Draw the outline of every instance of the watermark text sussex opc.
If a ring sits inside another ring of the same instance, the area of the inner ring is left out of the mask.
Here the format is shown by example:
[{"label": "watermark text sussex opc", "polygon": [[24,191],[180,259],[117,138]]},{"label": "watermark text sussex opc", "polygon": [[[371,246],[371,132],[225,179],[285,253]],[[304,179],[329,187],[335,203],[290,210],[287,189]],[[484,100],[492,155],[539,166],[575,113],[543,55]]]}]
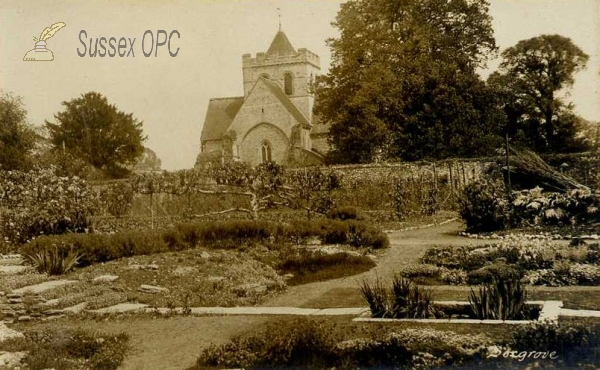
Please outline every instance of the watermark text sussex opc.
[{"label": "watermark text sussex opc", "polygon": [[[90,37],[88,43],[88,35],[86,30],[79,31],[79,41],[83,46],[83,50],[77,49],[77,54],[81,57],[116,57],[135,57],[136,48],[135,47],[136,38],[124,37],[120,37],[117,42],[117,37]],[[178,30],[173,30],[169,33],[164,30],[156,30],[156,36],[152,30],[146,30],[142,36],[141,45],[141,50],[144,57],[159,57],[159,47],[166,47],[170,57],[175,57],[179,54],[180,47],[175,48],[175,37],[180,40],[181,36]]]}]

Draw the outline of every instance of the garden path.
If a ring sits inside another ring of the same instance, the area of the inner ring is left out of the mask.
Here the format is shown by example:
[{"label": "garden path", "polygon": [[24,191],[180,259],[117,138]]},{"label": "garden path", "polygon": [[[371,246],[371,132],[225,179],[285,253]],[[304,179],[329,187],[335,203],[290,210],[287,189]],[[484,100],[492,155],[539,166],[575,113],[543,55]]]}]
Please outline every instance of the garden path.
[{"label": "garden path", "polygon": [[392,232],[388,234],[390,241],[390,247],[379,259],[376,267],[362,274],[343,278],[291,287],[282,295],[276,297],[264,303],[263,306],[282,306],[305,307],[307,303],[317,301],[333,289],[358,288],[361,281],[365,279],[373,281],[376,277],[388,282],[401,266],[417,263],[428,248],[437,245],[482,245],[490,242],[489,240],[464,238],[457,234],[462,230],[462,223],[458,221],[453,221],[448,223],[431,227],[402,231]]}]

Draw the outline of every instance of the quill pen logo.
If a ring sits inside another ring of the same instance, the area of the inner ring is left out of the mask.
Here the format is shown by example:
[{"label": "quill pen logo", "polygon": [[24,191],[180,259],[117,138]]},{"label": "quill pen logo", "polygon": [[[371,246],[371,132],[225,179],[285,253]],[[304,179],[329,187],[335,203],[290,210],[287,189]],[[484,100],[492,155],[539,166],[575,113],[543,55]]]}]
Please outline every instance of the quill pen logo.
[{"label": "quill pen logo", "polygon": [[39,38],[33,37],[34,41],[36,41],[35,48],[27,52],[22,61],[53,61],[54,57],[52,51],[46,48],[46,41],[53,36],[57,32],[61,29],[67,25],[62,22],[58,22],[44,29]]}]

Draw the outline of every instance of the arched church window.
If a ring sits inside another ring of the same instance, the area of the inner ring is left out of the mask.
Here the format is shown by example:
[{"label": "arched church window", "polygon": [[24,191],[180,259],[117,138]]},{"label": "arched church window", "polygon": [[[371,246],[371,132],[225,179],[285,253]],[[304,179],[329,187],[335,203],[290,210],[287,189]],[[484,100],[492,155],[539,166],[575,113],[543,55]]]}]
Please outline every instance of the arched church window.
[{"label": "arched church window", "polygon": [[271,146],[269,142],[268,141],[264,141],[261,146],[261,159],[262,163],[267,163],[272,161],[271,152]]},{"label": "arched church window", "polygon": [[291,72],[286,72],[284,75],[284,90],[286,95],[293,95],[293,76]]}]

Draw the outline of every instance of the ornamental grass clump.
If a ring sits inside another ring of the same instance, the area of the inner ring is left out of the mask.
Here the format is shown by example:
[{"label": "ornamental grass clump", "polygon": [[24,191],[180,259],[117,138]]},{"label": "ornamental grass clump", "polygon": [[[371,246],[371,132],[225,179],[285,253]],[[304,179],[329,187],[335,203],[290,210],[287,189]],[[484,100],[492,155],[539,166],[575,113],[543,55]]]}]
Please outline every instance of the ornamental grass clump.
[{"label": "ornamental grass clump", "polygon": [[25,260],[32,264],[39,273],[46,273],[50,275],[62,275],[67,273],[77,266],[81,258],[81,254],[72,250],[72,249],[67,252],[61,251],[56,247],[53,249],[44,250],[34,254],[24,254]]},{"label": "ornamental grass clump", "polygon": [[527,298],[527,293],[524,287],[518,279],[500,279],[493,277],[491,283],[486,283],[479,288],[478,294],[471,288],[469,299],[470,306],[476,318],[482,320],[513,320],[522,319],[525,313],[525,302]]},{"label": "ornamental grass clump", "polygon": [[395,276],[392,282],[392,287],[389,292],[378,278],[372,287],[367,281],[363,281],[361,288],[363,297],[369,305],[372,317],[379,318],[429,318],[438,316],[438,312],[433,303],[432,295],[431,291],[424,289],[411,281],[412,280],[399,276]]},{"label": "ornamental grass clump", "polygon": [[361,286],[361,290],[363,297],[367,302],[369,306],[372,316],[376,318],[388,317],[390,311],[389,300],[389,294],[387,290],[379,278],[378,276],[374,285],[369,284],[368,281],[364,280]]},{"label": "ornamental grass clump", "polygon": [[433,304],[432,293],[430,290],[426,290],[415,284],[409,279],[398,276],[394,276],[392,283],[392,290],[394,299],[394,303],[391,314],[395,318],[427,318],[436,316],[437,312]]}]

